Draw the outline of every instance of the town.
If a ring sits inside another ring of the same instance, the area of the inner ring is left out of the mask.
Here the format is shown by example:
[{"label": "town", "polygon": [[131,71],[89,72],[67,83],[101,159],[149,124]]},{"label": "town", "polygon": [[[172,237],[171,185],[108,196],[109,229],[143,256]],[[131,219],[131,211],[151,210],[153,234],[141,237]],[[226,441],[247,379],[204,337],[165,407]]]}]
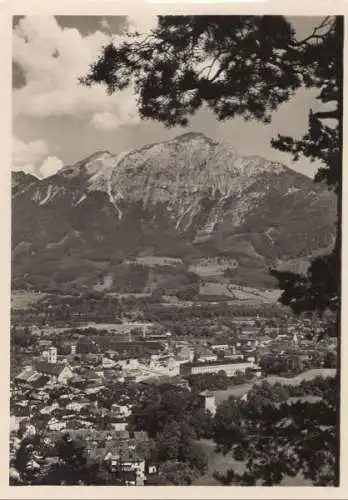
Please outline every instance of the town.
[{"label": "town", "polygon": [[[97,322],[98,314],[93,313],[93,306],[103,304],[103,295],[90,298],[88,312],[83,316],[79,309],[86,302],[73,298],[63,306],[69,311],[64,320],[57,321],[57,296],[47,296],[25,310],[12,310],[11,353],[11,400],[10,465],[11,481],[15,484],[36,484],[49,468],[60,460],[56,452],[58,440],[64,440],[65,444],[82,442],[87,458],[99,464],[107,476],[107,484],[138,485],[152,484],[151,478],[160,476],[161,460],[152,450],[154,434],[138,422],[136,417],[140,402],[153,390],[169,389],[185,394],[194,401],[194,420],[198,414],[213,420],[218,406],[232,394],[244,399],[250,389],[265,380],[290,377],[311,371],[326,369],[334,370],[336,366],[336,339],[327,335],[327,325],[323,319],[303,318],[281,313],[274,317],[261,312],[237,314],[226,309],[223,322],[219,316],[200,321],[202,328],[201,335],[183,334],[177,326],[193,319],[188,311],[181,321],[176,321],[171,314],[170,328],[164,316],[163,322],[145,320],[138,300],[138,317],[134,319],[134,302],[120,314],[119,303],[112,299],[116,313],[112,314],[112,308],[99,314],[101,321]],[[20,456],[27,456],[21,471]]]}]

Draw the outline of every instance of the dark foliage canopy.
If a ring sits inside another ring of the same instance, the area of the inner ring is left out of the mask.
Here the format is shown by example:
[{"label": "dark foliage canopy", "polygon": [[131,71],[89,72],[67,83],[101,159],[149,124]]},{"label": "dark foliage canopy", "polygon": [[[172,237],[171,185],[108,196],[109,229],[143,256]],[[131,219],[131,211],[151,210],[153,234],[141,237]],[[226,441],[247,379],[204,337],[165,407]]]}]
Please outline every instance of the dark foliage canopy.
[{"label": "dark foliage canopy", "polygon": [[[215,421],[215,440],[223,452],[232,452],[236,460],[245,462],[245,473],[239,474],[232,469],[225,474],[216,474],[216,478],[224,484],[253,485],[257,484],[270,485],[280,484],[285,477],[294,477],[300,474],[314,484],[324,486],[336,484],[337,478],[336,474],[337,462],[336,444],[337,434],[336,379],[318,379],[295,388],[282,386],[274,388],[266,384],[256,387],[245,402],[231,398],[219,406]],[[314,392],[318,400],[314,402],[306,401],[306,398],[290,402],[289,396],[292,392],[298,395],[308,395],[308,392]]]}]

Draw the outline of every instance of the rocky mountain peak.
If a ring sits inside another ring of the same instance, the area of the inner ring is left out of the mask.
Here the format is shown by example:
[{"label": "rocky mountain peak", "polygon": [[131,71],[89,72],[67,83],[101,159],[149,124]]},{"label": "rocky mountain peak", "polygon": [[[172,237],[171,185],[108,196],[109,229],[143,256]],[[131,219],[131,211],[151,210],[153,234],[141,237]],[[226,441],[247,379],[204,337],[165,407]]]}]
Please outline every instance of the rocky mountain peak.
[{"label": "rocky mountain peak", "polygon": [[[213,141],[202,134],[189,132],[173,139],[114,155],[107,151],[99,151],[72,166],[67,166],[50,178],[21,183],[21,189],[13,191],[13,239],[14,271],[19,281],[28,272],[30,282],[83,283],[93,287],[104,274],[110,276],[111,289],[126,287],[141,270],[129,264],[129,258],[150,259],[174,258],[181,262],[180,273],[195,273],[220,285],[232,282],[256,287],[269,281],[268,269],[275,263],[307,259],[313,253],[330,247],[335,230],[336,198],[324,187],[282,165],[256,156],[243,158],[231,144]],[[164,289],[173,278],[167,267],[163,272]],[[132,290],[143,291],[138,282]]]},{"label": "rocky mountain peak", "polygon": [[219,144],[213,140],[202,133],[194,132],[187,132],[177,136],[169,141],[167,142],[178,142],[183,143],[187,142],[198,141],[205,142],[211,145],[214,145]]}]

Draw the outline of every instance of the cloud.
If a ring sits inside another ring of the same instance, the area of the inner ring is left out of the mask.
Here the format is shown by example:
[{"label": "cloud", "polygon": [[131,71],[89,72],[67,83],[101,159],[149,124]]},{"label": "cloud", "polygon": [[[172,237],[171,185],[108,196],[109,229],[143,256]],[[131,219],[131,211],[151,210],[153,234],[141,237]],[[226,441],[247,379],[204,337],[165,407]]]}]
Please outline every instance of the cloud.
[{"label": "cloud", "polygon": [[26,143],[15,136],[13,140],[12,157],[12,171],[22,171],[33,174],[42,178],[52,175],[63,167],[63,162],[55,156],[49,156],[49,147],[45,140],[40,139]]},{"label": "cloud", "polygon": [[[18,89],[14,90],[13,109],[15,116],[27,116],[37,118],[72,116],[88,122],[95,113],[103,113],[107,112],[116,115],[120,123],[126,123],[129,117],[137,115],[136,104],[133,94],[127,90],[108,96],[102,86],[88,88],[79,84],[78,78],[86,73],[90,65],[100,54],[102,46],[110,41],[110,36],[98,30],[84,37],[77,29],[67,27],[61,28],[54,17],[30,16],[21,19],[14,31],[13,44],[13,54],[14,62],[20,65],[25,76],[25,85]],[[112,38],[116,41],[124,38],[116,34]]]},{"label": "cloud", "polygon": [[100,113],[95,113],[92,118],[90,122],[90,126],[91,125],[95,128],[101,130],[112,130],[118,127],[120,124],[119,120],[112,114],[108,112],[104,112]]},{"label": "cloud", "polygon": [[121,117],[106,111],[104,112],[94,114],[91,119],[89,125],[93,127],[98,130],[102,130],[106,131],[113,130],[117,128],[122,125],[128,125],[137,123],[139,121],[136,113],[132,112],[132,110],[128,108],[128,112],[125,104],[123,110]]},{"label": "cloud", "polygon": [[157,16],[155,15],[148,9],[138,9],[128,16],[128,19],[130,26],[141,34],[149,32],[152,29],[156,27],[157,23]]},{"label": "cloud", "polygon": [[41,165],[38,169],[38,173],[41,178],[49,177],[49,176],[53,175],[59,171],[63,166],[63,162],[58,158],[54,156],[48,156]]},{"label": "cloud", "polygon": [[100,22],[100,26],[103,30],[108,31],[111,29],[111,28],[107,19],[106,18],[102,18]]},{"label": "cloud", "polygon": [[43,140],[40,139],[26,143],[16,138],[13,139],[12,156],[12,169],[17,171],[22,170],[28,172],[33,172],[37,164],[43,161],[44,158],[48,155],[49,149],[47,143]]}]

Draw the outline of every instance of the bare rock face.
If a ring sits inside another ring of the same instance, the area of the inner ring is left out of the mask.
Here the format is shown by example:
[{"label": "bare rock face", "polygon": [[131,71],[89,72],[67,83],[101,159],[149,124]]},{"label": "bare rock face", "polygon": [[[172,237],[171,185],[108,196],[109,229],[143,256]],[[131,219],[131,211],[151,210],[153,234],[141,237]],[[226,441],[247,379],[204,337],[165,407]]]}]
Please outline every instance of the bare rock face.
[{"label": "bare rock face", "polygon": [[72,166],[65,167],[55,175],[42,180],[16,172],[13,177],[13,278],[15,287],[32,286],[38,288],[101,287],[106,283],[109,290],[145,291],[153,278],[165,289],[171,290],[178,286],[177,279],[189,279],[225,285],[232,283],[255,287],[270,287],[273,283],[268,273],[268,267],[308,262],[312,254],[331,249],[335,233],[336,197],[323,186],[280,164],[257,157],[241,157],[230,144],[215,142],[202,134],[188,133],[171,140],[117,155],[105,151],[99,152]]}]

